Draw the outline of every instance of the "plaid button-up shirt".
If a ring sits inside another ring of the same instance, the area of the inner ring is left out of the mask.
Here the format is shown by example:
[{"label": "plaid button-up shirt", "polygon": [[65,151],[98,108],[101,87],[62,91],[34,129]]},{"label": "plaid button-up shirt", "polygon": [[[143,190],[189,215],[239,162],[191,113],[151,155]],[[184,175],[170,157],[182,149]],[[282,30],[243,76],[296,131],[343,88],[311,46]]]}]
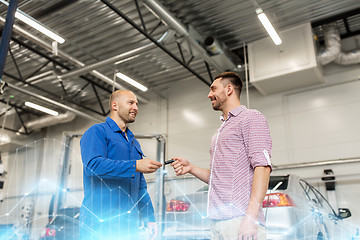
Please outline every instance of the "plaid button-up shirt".
[{"label": "plaid button-up shirt", "polygon": [[[250,199],[253,176],[255,167],[262,166],[271,166],[270,157],[272,147],[272,143],[268,126],[266,119],[259,111],[248,109],[242,105],[230,111],[226,120],[224,120],[221,126],[213,136],[210,151],[211,158],[210,171],[209,188],[208,217],[212,219],[228,219],[238,217],[245,215]],[[259,211],[258,221],[263,224],[265,221],[263,211]]]}]

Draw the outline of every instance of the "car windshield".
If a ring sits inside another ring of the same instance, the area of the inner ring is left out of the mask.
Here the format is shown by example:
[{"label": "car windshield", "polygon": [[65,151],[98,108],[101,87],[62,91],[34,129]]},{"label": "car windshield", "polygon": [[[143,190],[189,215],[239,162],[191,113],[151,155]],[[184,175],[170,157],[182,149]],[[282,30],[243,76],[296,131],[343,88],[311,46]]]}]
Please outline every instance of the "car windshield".
[{"label": "car windshield", "polygon": [[207,185],[203,187],[196,191],[199,192],[203,192],[208,191],[208,185]]},{"label": "car windshield", "polygon": [[52,224],[57,225],[71,224],[75,223],[79,221],[79,219],[72,218],[67,216],[58,216],[53,220]]},{"label": "car windshield", "polygon": [[79,208],[69,208],[65,209],[60,209],[53,220],[52,219],[51,224],[57,224],[67,222],[73,222],[75,219],[75,221],[79,219]]},{"label": "car windshield", "polygon": [[300,183],[304,190],[310,200],[316,204],[320,205],[322,207],[328,211],[326,212],[331,212],[333,215],[338,216],[333,208],[323,195],[315,188],[311,185],[305,181],[301,179],[300,182]]},{"label": "car windshield", "polygon": [[289,175],[285,176],[270,176],[270,178],[268,188],[270,190],[286,190],[288,186],[289,176]]}]

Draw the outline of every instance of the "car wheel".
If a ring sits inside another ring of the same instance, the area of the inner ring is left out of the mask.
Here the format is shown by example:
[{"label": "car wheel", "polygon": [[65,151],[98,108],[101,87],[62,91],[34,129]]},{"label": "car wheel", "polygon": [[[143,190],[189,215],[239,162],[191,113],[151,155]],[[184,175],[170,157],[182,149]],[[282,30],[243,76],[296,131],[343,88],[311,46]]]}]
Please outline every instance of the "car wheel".
[{"label": "car wheel", "polygon": [[323,225],[324,229],[318,233],[316,240],[328,240],[330,239],[328,234],[326,230],[326,227],[324,226]]},{"label": "car wheel", "polygon": [[324,235],[322,232],[319,232],[317,236],[317,239],[315,240],[325,240]]}]

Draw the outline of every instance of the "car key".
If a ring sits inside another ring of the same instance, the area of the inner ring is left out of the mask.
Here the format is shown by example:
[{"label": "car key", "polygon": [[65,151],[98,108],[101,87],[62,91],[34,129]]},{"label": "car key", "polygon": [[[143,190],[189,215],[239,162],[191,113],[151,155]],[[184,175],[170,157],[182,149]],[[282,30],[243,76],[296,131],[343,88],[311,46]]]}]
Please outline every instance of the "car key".
[{"label": "car key", "polygon": [[170,159],[170,160],[165,161],[165,165],[173,163],[175,160],[174,159]]}]

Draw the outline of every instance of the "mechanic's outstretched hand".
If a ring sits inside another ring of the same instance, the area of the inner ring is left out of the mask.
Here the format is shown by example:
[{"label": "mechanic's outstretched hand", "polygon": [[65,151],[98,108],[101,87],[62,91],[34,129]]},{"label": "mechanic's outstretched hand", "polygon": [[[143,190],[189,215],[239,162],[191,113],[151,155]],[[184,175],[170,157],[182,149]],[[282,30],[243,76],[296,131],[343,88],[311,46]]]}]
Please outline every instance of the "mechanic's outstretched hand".
[{"label": "mechanic's outstretched hand", "polygon": [[187,159],[178,157],[173,157],[172,159],[176,160],[171,165],[174,169],[176,173],[177,176],[182,175],[183,175],[190,172],[191,170],[191,165],[189,161]]},{"label": "mechanic's outstretched hand", "polygon": [[148,173],[152,173],[154,172],[159,168],[163,165],[161,163],[154,160],[148,159],[141,159],[136,161],[136,170],[137,172]]}]

